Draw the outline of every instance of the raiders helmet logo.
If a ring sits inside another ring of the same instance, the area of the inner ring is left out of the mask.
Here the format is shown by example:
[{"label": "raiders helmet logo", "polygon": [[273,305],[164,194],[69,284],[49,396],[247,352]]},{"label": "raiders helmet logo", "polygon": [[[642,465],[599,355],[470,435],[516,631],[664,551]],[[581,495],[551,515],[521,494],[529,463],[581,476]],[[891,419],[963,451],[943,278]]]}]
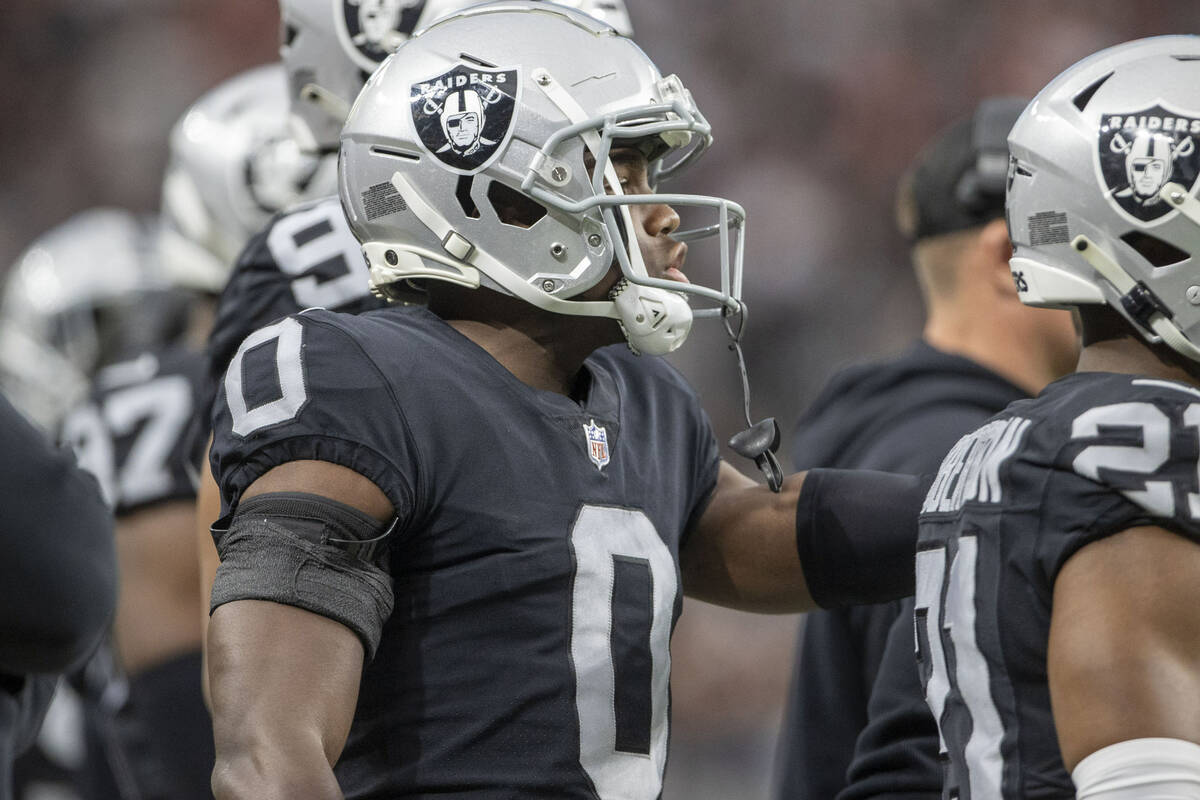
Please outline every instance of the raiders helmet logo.
[{"label": "raiders helmet logo", "polygon": [[426,0],[332,0],[336,26],[339,38],[347,52],[360,68],[369,73],[374,71],[382,61],[411,36],[426,4]]},{"label": "raiders helmet logo", "polygon": [[1108,196],[1125,214],[1141,222],[1161,221],[1173,208],[1158,196],[1163,186],[1171,182],[1185,186],[1189,192],[1194,190],[1200,169],[1200,115],[1170,111],[1159,105],[1141,111],[1104,114],[1101,124],[1098,150],[1100,175],[1108,189]]},{"label": "raiders helmet logo", "polygon": [[422,146],[451,171],[463,174],[474,174],[483,170],[496,158],[511,136],[515,107],[520,97],[519,70],[515,68],[487,69],[472,65],[458,64],[447,72],[412,85],[410,99],[413,121]]}]

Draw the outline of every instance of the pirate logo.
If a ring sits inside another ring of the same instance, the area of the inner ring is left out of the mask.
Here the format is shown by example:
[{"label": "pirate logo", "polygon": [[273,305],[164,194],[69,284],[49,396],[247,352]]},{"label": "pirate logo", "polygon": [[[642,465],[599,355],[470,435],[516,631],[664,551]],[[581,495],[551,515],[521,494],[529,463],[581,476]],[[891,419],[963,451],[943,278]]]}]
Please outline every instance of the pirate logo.
[{"label": "pirate logo", "polygon": [[489,69],[459,64],[447,72],[411,86],[410,99],[413,120],[420,141],[424,148],[450,170],[464,174],[472,174],[483,171],[498,155],[512,134],[514,112],[519,94],[518,68]]},{"label": "pirate logo", "polygon": [[1108,190],[1108,195],[1126,215],[1143,222],[1155,222],[1165,217],[1172,209],[1160,196],[1161,189],[1168,183],[1179,183],[1192,192],[1200,172],[1200,155],[1196,140],[1200,137],[1200,116],[1170,111],[1159,105],[1142,111],[1126,114],[1106,114],[1101,121],[1099,148],[1099,170]]},{"label": "pirate logo", "polygon": [[350,56],[362,69],[371,72],[402,43],[410,37],[426,4],[426,0],[333,0],[336,25],[339,37]]}]

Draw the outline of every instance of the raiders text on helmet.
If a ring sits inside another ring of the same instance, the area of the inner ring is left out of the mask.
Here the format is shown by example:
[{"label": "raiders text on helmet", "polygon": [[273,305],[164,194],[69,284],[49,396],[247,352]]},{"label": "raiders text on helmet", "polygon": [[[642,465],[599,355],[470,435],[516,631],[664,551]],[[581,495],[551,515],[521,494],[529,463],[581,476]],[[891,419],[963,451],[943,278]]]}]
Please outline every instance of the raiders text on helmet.
[{"label": "raiders text on helmet", "polygon": [[212,292],[220,292],[241,249],[251,237],[266,225],[272,215],[305,200],[336,193],[336,159],[302,152],[288,130],[286,80],[283,67],[277,64],[250,69],[211,90],[189,108],[174,127],[170,140],[171,157],[164,180],[162,202],[163,219],[162,242],[164,268],[176,285]]},{"label": "raiders text on helmet", "polygon": [[[478,6],[438,22],[415,37],[383,66],[360,96],[343,133],[340,186],[345,209],[371,267],[373,288],[384,294],[406,279],[435,279],[501,291],[556,313],[618,318],[634,350],[663,354],[682,344],[694,317],[687,298],[707,304],[696,316],[740,312],[741,264],[744,210],[726,199],[691,195],[624,195],[608,155],[612,147],[637,143],[662,167],[655,174],[669,176],[701,154],[711,142],[710,128],[677,77],[665,78],[634,43],[588,16],[551,4],[527,0]],[[720,241],[720,273],[715,287],[679,283],[648,274],[632,231],[630,204],[664,204],[708,211],[710,223],[673,237],[686,241],[712,237]],[[603,280],[616,261],[624,278],[610,300],[586,302],[572,299]],[[601,166],[590,174],[585,155]]]},{"label": "raiders text on helmet", "polygon": [[1022,300],[1030,305],[1059,306],[1106,303],[1122,314],[1149,342],[1161,341],[1191,360],[1200,360],[1200,306],[1189,297],[1200,297],[1200,201],[1196,198],[1200,173],[1200,36],[1161,36],[1118,45],[1079,62],[1050,83],[1025,110],[1009,136],[1010,164],[1007,212],[1015,253],[1010,263]]}]

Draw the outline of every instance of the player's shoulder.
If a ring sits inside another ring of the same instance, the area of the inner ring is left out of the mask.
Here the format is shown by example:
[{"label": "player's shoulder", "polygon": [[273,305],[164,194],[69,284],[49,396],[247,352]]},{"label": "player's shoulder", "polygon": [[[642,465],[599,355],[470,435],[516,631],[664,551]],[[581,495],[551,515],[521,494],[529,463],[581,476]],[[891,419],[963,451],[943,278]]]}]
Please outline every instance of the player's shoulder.
[{"label": "player's shoulder", "polygon": [[[1039,454],[1062,465],[1072,463],[1080,452],[1098,443],[1106,442],[1118,446],[1131,444],[1145,433],[1154,438],[1160,433],[1169,440],[1176,429],[1200,424],[1200,411],[1188,411],[1194,407],[1200,409],[1200,390],[1185,383],[1127,374],[1096,372],[1074,373],[1050,385],[1036,398],[1011,404],[1004,414],[1030,421],[1030,435],[1023,440],[1022,450],[1030,455]],[[1169,458],[1193,456],[1188,448],[1170,448]],[[1143,447],[1149,447],[1151,443],[1143,441]]]},{"label": "player's shoulder", "polygon": [[335,228],[337,221],[343,218],[343,213],[339,198],[335,195],[312,199],[292,206],[274,214],[260,232],[250,239],[245,249],[247,252],[256,250],[269,253],[273,237],[277,238],[281,235],[308,230],[308,236],[313,239]]}]

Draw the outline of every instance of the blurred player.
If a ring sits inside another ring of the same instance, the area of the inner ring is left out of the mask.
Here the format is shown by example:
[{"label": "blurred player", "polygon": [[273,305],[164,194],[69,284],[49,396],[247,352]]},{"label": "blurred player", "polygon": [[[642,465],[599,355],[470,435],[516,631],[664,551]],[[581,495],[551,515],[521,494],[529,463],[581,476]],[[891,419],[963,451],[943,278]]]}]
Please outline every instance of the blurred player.
[{"label": "blurred player", "polygon": [[[1066,70],[1038,95],[1012,128],[1007,212],[1015,253],[1010,265],[1020,296],[1026,304],[1078,307],[1084,342],[1077,373],[1052,384],[1035,400],[1018,402],[954,446],[943,463],[923,506],[918,550],[915,607],[917,651],[927,698],[939,725],[947,766],[944,798],[1121,800],[1200,797],[1200,431],[1200,307],[1197,302],[1200,202],[1196,198],[1200,161],[1200,37],[1170,36],[1136,41],[1100,52]],[[1173,161],[1155,197],[1149,197],[1129,165],[1144,154],[1125,146],[1148,132],[1171,141],[1156,154]]]},{"label": "blurred player", "polygon": [[[696,396],[658,355],[682,345],[694,317],[740,313],[742,210],[721,198],[655,194],[649,176],[675,171],[708,148],[710,129],[677,77],[662,78],[638,47],[587,16],[532,3],[502,3],[453,14],[407,42],[369,82],[342,134],[341,198],[371,266],[373,287],[387,295],[414,279],[426,282],[430,305],[348,315],[310,309],[252,333],[234,356],[218,399],[211,461],[229,512],[214,530],[221,553],[208,646],[218,761],[213,783],[218,797],[465,796],[656,798],[661,791],[668,727],[669,635],[684,586],[695,597],[748,609],[792,611],[812,604],[796,549],[799,478],[775,494],[720,464],[716,441]],[[443,103],[467,85],[489,101],[480,148],[468,153],[447,147],[440,123]],[[713,235],[720,246],[720,273],[684,275],[685,244],[672,234],[691,240]],[[671,201],[716,219],[685,236]]]},{"label": "blurred player", "polygon": [[[0,331],[0,379],[22,409],[46,428],[48,437],[62,433],[66,411],[84,401],[96,369],[120,358],[125,347],[139,348],[176,330],[179,307],[168,303],[147,304],[146,298],[163,290],[161,275],[154,269],[154,242],[150,225],[129,212],[100,207],[80,213],[46,233],[27,248],[10,271],[6,282]],[[124,698],[124,684],[112,667],[111,653],[106,644],[59,686],[35,747],[15,764],[16,790],[19,799],[53,791],[66,796],[115,796],[112,717]]]},{"label": "blurred player", "polygon": [[[1032,310],[1020,303],[1007,265],[1011,249],[1003,217],[1008,164],[1007,134],[1026,102],[998,97],[982,102],[974,114],[948,127],[924,150],[902,180],[896,201],[900,229],[913,244],[912,255],[927,314],[922,338],[899,357],[846,370],[835,377],[800,421],[793,456],[796,466],[870,469],[919,475],[933,473],[956,440],[1013,401],[1035,394],[1051,381],[1073,369],[1078,352],[1078,337],[1068,312]],[[873,776],[871,786],[894,792],[923,790],[940,797],[941,770],[937,762],[936,726],[926,707],[912,655],[911,605],[891,605],[816,612],[805,617],[781,740],[779,798],[833,798],[845,786],[856,739],[868,720],[868,702],[892,624],[909,633],[908,648],[896,647],[896,661],[879,680],[900,682],[912,689],[906,696],[886,695],[898,707],[871,710],[903,734],[858,771],[886,764],[886,774]],[[922,733],[933,740],[931,754],[917,745]]]},{"label": "blurred player", "polygon": [[[113,637],[117,666],[127,683],[128,696],[116,714],[108,755],[123,798],[209,798],[208,780],[213,760],[211,725],[200,695],[200,582],[192,535],[195,525],[195,473],[187,434],[197,414],[197,394],[204,371],[203,346],[211,324],[212,296],[227,272],[220,262],[233,258],[242,242],[281,206],[294,202],[308,185],[319,184],[320,161],[303,156],[288,136],[286,80],[281,66],[251,70],[216,88],[192,106],[172,132],[172,159],[163,185],[164,226],[140,230],[142,256],[166,291],[131,293],[123,311],[124,329],[139,331],[138,338],[125,337],[101,359],[105,366],[95,376],[90,402],[77,407],[62,424],[62,437],[75,446],[83,464],[98,476],[116,513],[122,583]],[[172,322],[169,328],[156,325],[149,317]],[[330,170],[322,189],[333,185]]]},{"label": "blurred player", "polygon": [[5,588],[0,599],[0,799],[13,799],[13,759],[34,742],[60,674],[78,666],[96,646],[107,629],[115,603],[117,578],[110,515],[93,480],[74,465],[71,455],[52,446],[42,433],[0,396],[0,483],[6,492],[0,538],[5,554],[0,570],[0,584]]},{"label": "blurred player", "polygon": [[57,433],[65,413],[86,397],[92,375],[101,363],[113,359],[113,348],[147,334],[125,323],[134,298],[154,280],[147,265],[148,242],[144,224],[130,213],[110,207],[83,211],[37,238],[19,257],[7,274],[0,309],[0,389],[21,412],[49,432]]}]

